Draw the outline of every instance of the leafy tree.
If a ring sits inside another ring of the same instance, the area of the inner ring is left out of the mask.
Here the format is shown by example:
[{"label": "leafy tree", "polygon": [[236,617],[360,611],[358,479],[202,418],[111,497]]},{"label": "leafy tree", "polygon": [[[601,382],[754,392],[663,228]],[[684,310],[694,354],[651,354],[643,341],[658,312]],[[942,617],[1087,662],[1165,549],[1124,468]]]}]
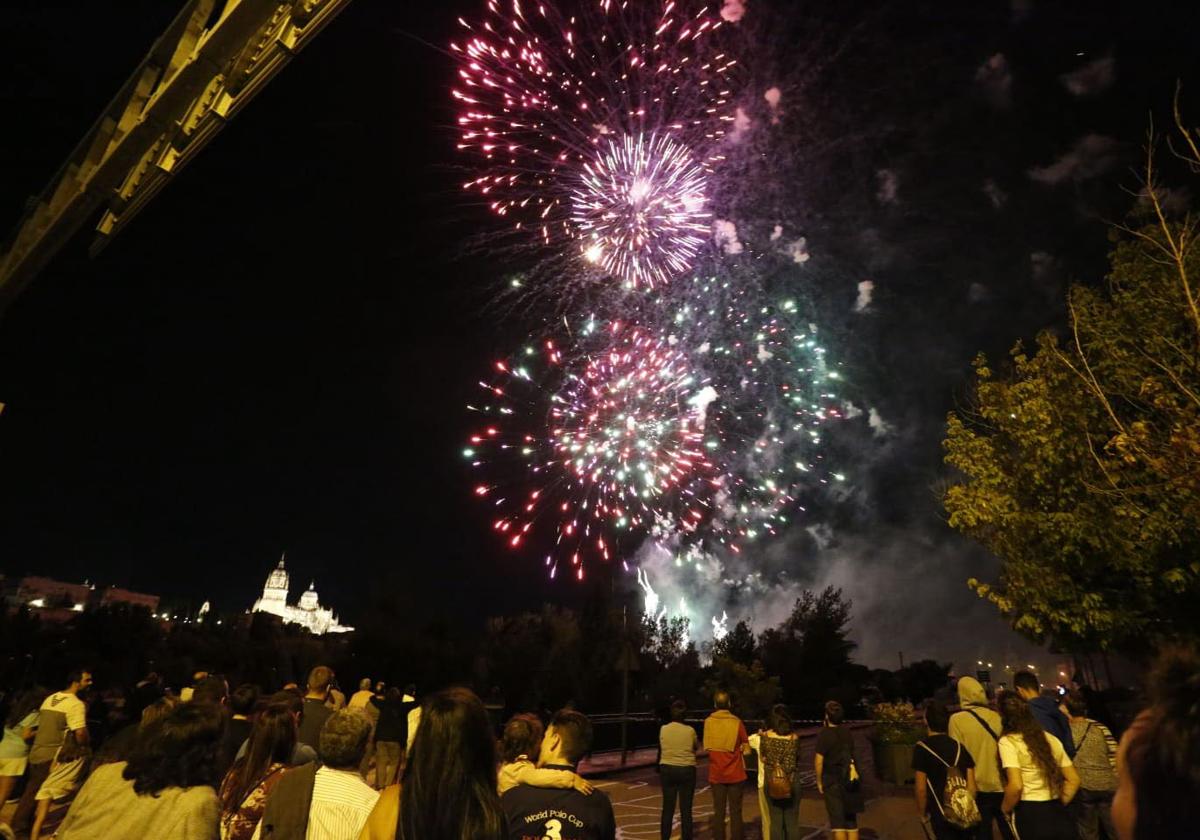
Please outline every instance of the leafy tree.
[{"label": "leafy tree", "polygon": [[710,647],[710,652],[714,661],[720,658],[728,658],[740,664],[748,666],[754,662],[757,654],[757,641],[748,623],[740,620],[724,638],[713,642]]},{"label": "leafy tree", "polygon": [[895,673],[903,695],[914,704],[935,696],[937,692],[948,685],[951,664],[940,664],[936,661],[927,659],[910,663]]},{"label": "leafy tree", "polygon": [[780,676],[785,695],[790,703],[812,706],[825,699],[830,689],[843,683],[851,669],[851,655],[857,644],[847,639],[851,602],[843,599],[841,590],[829,587],[818,595],[807,590],[796,600],[792,613],[780,626],[764,631],[759,640],[759,649],[766,672]]},{"label": "leafy tree", "polygon": [[[1062,341],[1049,332],[1039,335],[1033,355],[1016,346],[1006,375],[997,376],[982,356],[977,359],[973,407],[950,415],[944,445],[947,463],[961,471],[963,479],[947,489],[943,498],[951,526],[983,543],[1002,562],[996,582],[968,582],[1028,636],[1077,650],[1117,648],[1133,652],[1165,638],[1200,636],[1200,614],[1193,608],[1200,593],[1200,339],[1198,220],[1189,214],[1178,220],[1167,217],[1165,191],[1155,183],[1152,157],[1147,164],[1142,214],[1116,234],[1107,289],[1074,288],[1069,295],[1069,327]],[[1180,127],[1195,164],[1200,162],[1191,134]]]},{"label": "leafy tree", "polygon": [[754,719],[762,719],[782,695],[779,676],[768,676],[761,662],[755,661],[747,665],[726,656],[715,657],[709,676],[704,683],[703,693],[709,700],[719,688],[730,692],[734,712],[744,717]]}]

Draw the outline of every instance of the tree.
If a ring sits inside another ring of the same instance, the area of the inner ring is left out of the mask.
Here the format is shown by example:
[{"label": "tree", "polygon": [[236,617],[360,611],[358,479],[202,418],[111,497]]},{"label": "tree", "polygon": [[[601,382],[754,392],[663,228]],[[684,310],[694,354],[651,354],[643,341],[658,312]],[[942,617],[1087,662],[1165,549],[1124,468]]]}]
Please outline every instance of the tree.
[{"label": "tree", "polygon": [[[963,475],[942,497],[951,526],[983,543],[1001,562],[997,581],[968,583],[1013,622],[1015,628],[1038,641],[1052,638],[1070,650],[1119,649],[1134,652],[1165,638],[1200,636],[1200,615],[1194,608],[1200,589],[1200,313],[1197,294],[1200,257],[1194,246],[1199,221],[1189,213],[1180,219],[1168,218],[1164,189],[1155,182],[1153,156],[1148,154],[1143,206],[1131,225],[1116,232],[1107,289],[1076,287],[1069,293],[1069,326],[1063,342],[1050,332],[1039,335],[1032,357],[1016,346],[1007,375],[997,377],[983,357],[977,358],[973,407],[949,415],[945,443],[946,461]],[[1179,120],[1190,163],[1200,167],[1196,142]]]},{"label": "tree", "polygon": [[741,716],[753,719],[763,719],[774,704],[779,701],[782,694],[779,677],[768,675],[761,662],[755,661],[747,665],[725,656],[714,658],[710,676],[705,680],[703,692],[708,699],[719,689],[724,689],[730,694],[734,711]]},{"label": "tree", "polygon": [[824,700],[832,688],[842,685],[849,675],[851,664],[851,655],[857,644],[847,639],[851,602],[842,599],[842,590],[828,587],[818,595],[806,590],[797,600],[789,617],[778,627],[766,630],[759,638],[759,650],[766,672],[780,675],[785,695],[790,703],[812,706]]},{"label": "tree", "polygon": [[926,659],[910,663],[895,673],[903,696],[911,702],[916,703],[935,696],[938,691],[946,687],[949,681],[949,674],[952,666],[948,664],[940,664],[933,660]]},{"label": "tree", "polygon": [[713,641],[710,648],[711,655],[714,661],[720,658],[727,658],[737,663],[748,666],[755,661],[757,652],[757,641],[748,623],[740,620],[730,632],[722,639]]}]

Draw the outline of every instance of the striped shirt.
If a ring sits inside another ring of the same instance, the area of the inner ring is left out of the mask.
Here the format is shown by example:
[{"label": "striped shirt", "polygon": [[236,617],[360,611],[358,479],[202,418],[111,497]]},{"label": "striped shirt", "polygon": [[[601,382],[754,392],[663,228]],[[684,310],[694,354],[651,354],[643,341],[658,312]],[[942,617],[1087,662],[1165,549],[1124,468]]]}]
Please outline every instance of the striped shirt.
[{"label": "striped shirt", "polygon": [[306,836],[306,840],[357,840],[370,813],[379,797],[379,793],[370,787],[357,771],[343,771],[322,767],[316,773]]}]

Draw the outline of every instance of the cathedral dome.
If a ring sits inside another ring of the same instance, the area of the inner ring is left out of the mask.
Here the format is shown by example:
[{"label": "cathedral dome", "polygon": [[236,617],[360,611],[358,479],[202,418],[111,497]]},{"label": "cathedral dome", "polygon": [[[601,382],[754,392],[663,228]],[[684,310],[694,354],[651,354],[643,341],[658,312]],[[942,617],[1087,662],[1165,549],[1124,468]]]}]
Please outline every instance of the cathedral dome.
[{"label": "cathedral dome", "polygon": [[299,608],[307,610],[316,610],[319,606],[319,601],[318,594],[315,590],[315,581],[310,583],[310,587],[301,597],[299,603]]},{"label": "cathedral dome", "polygon": [[285,561],[281,558],[276,569],[271,572],[265,584],[265,589],[282,590],[285,592],[289,589],[289,576],[285,568]]}]

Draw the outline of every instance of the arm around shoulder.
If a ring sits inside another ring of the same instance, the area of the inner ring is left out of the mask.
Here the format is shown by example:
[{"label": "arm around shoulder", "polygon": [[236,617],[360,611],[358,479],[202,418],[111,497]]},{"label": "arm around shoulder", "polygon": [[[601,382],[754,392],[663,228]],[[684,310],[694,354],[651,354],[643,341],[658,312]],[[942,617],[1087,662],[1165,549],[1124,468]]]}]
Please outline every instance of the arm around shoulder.
[{"label": "arm around shoulder", "polygon": [[574,772],[567,770],[558,770],[538,768],[531,764],[526,764],[517,771],[516,776],[517,783],[540,788],[558,788],[565,789],[579,786],[576,782],[583,782],[590,792],[591,786]]}]

